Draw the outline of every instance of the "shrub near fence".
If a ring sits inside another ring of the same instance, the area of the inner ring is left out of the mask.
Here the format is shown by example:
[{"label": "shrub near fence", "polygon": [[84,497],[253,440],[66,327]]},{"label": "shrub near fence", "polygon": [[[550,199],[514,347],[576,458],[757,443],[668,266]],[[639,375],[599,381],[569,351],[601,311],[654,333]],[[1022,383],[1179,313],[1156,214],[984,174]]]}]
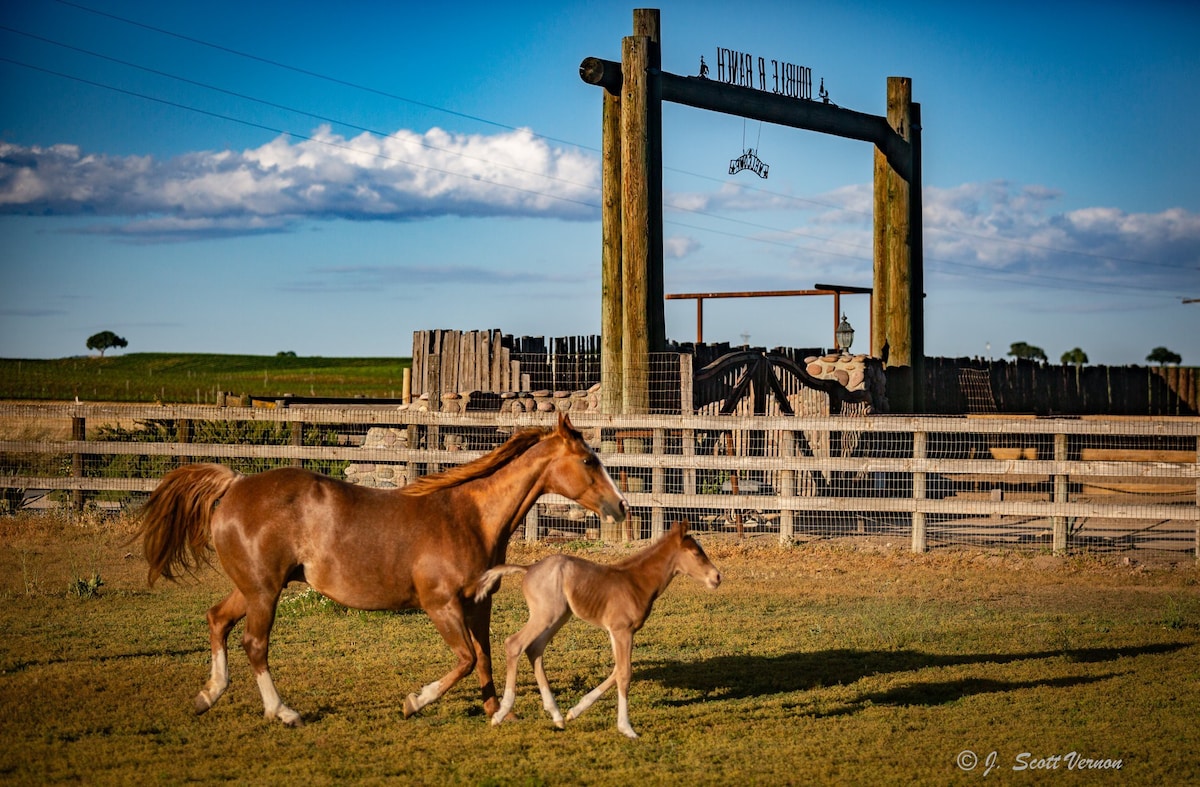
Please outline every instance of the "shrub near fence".
[{"label": "shrub near fence", "polygon": [[[600,450],[605,464],[627,494],[635,515],[621,528],[610,528],[562,498],[547,497],[529,514],[524,537],[631,539],[655,537],[676,518],[686,518],[701,530],[768,536],[785,541],[837,538],[878,540],[918,551],[951,545],[1097,551],[1192,558],[1200,548],[1197,457],[1200,419],[837,417],[608,416],[580,412],[573,419]],[[247,469],[303,464],[335,475],[347,464],[385,466],[396,484],[481,456],[521,426],[553,423],[551,413],[431,413],[387,407],[293,407],[285,409],[2,404],[0,418],[8,435],[31,432],[13,424],[71,423],[71,439],[0,439],[0,485],[14,504],[31,498],[36,489],[78,506],[99,496],[135,504],[156,486],[163,468],[188,461],[253,462]],[[155,424],[136,431],[141,438],[153,431],[161,442],[97,440],[116,424]],[[229,443],[211,436],[273,434],[272,443]],[[372,429],[390,439],[368,441]]]}]

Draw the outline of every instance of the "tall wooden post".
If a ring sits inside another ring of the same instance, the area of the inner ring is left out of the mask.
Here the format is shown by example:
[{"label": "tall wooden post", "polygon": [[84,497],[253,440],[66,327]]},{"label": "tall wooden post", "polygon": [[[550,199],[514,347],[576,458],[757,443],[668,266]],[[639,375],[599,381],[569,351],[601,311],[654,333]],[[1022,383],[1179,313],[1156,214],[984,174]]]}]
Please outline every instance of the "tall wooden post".
[{"label": "tall wooden post", "polygon": [[[877,147],[875,160],[874,207],[875,246],[872,353],[885,360],[888,369],[888,400],[892,412],[915,412],[914,387],[918,382],[914,377],[914,356],[923,355],[923,347],[914,343],[914,326],[918,322],[913,311],[922,307],[920,289],[914,295],[913,220],[920,226],[920,215],[913,216],[912,184],[900,174]],[[912,143],[912,119],[911,78],[890,76],[887,81],[887,124],[905,141]],[[918,177],[916,204],[920,210]],[[915,177],[910,165],[908,175]],[[920,268],[919,255],[915,267]]]},{"label": "tall wooden post", "polygon": [[665,311],[663,202],[662,183],[662,148],[661,23],[659,9],[642,8],[633,10],[633,36],[647,38],[647,116],[646,139],[648,162],[646,177],[648,200],[648,243],[649,261],[647,283],[648,292],[646,322],[650,352],[662,352],[666,346]]},{"label": "tall wooden post", "polygon": [[601,412],[608,414],[620,414],[623,409],[622,355],[623,349],[622,216],[620,97],[603,89],[602,142],[602,265],[601,338]]},{"label": "tall wooden post", "polygon": [[622,365],[623,410],[627,414],[647,413],[649,409],[648,382],[650,339],[647,321],[649,310],[651,255],[649,199],[650,149],[647,138],[649,130],[649,39],[643,35],[623,38],[621,103],[622,253],[623,302]]},{"label": "tall wooden post", "polygon": [[[923,241],[923,220],[921,136],[921,124],[920,103],[910,103],[910,123],[908,129],[911,154],[911,171],[909,185],[910,288],[909,307],[911,346],[910,360],[913,380],[912,395],[913,412],[925,413],[925,375]],[[911,80],[908,88],[911,95]]]}]

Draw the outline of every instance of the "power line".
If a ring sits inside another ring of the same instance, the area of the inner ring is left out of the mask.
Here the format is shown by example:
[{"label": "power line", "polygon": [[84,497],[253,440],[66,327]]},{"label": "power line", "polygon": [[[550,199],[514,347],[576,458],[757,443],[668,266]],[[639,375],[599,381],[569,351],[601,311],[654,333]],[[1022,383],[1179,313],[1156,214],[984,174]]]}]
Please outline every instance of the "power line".
[{"label": "power line", "polygon": [[[290,64],[159,27],[67,0],[54,0],[60,4],[157,33],[324,81],[499,128],[515,131],[516,127],[479,116],[450,109]],[[957,229],[926,225],[926,230],[958,235],[995,243],[1006,243],[1039,250],[1132,264],[1163,267],[1171,269],[1190,270],[1195,266],[1180,266],[1146,260],[1119,257],[1091,252],[1053,247],[1015,239],[994,237]],[[867,215],[871,214],[831,203],[780,193],[757,187],[735,184],[741,189],[844,211]],[[571,141],[534,133],[537,138],[594,152],[600,152],[595,148]],[[724,184],[730,181],[683,170],[665,167],[663,169]]]},{"label": "power line", "polygon": [[[54,0],[61,4],[127,24],[198,45],[317,79],[370,93],[382,97],[403,102],[411,105],[515,132],[518,127],[459,111],[450,109],[318,72],[176,32],[65,0]],[[538,134],[533,136],[549,141],[599,152],[595,149],[565,140]]]},{"label": "power line", "polygon": [[[515,131],[516,127],[467,113],[461,112],[325,74],[169,30],[66,0],[54,0],[61,4],[174,38],[339,85],[500,128]],[[989,236],[956,229],[927,225],[927,230],[970,237],[988,242],[1013,244],[1032,249],[1140,265],[1164,267],[1169,269],[1190,270],[1193,266],[1180,266],[1146,260],[1119,257],[1080,250],[1065,249],[1013,239]],[[830,203],[771,191],[766,189],[736,184],[741,189],[758,192],[781,198],[810,203],[821,206],[866,215],[870,214]],[[532,134],[537,138],[599,153],[595,148],[570,141],[539,134]],[[673,168],[663,168],[699,178],[722,183],[729,181]],[[308,114],[300,110],[290,110]],[[342,124],[354,128],[352,124]]]},{"label": "power line", "polygon": [[[118,93],[258,129],[304,141],[314,142],[329,147],[411,166],[446,175],[481,181],[495,186],[598,210],[600,206],[596,204],[417,163],[290,131],[130,90],[31,64],[0,55],[0,61]],[[1106,286],[1100,283],[1087,283],[1035,274],[997,272],[987,267],[926,257],[927,261],[973,269],[975,278],[990,278],[1008,282],[1017,276],[1028,282],[1048,282],[1044,286],[1059,289],[1086,290],[1103,293],[1112,291],[1095,288]],[[752,236],[734,233],[672,221],[666,223],[689,229],[829,256],[834,256],[870,263],[872,258],[835,252]],[[691,210],[694,214],[776,232],[835,242],[828,239],[700,211]],[[1110,285],[1125,292],[1131,285]],[[843,242],[858,249],[867,247]],[[968,275],[946,271],[950,275]],[[1139,288],[1154,292],[1153,288]]]},{"label": "power line", "polygon": [[[273,108],[305,116],[317,120],[376,135],[382,138],[392,138],[392,133],[363,126],[227,89],[89,50],[0,24],[0,29],[85,55],[230,96]],[[433,145],[419,139],[405,140],[427,149],[547,179],[582,188],[599,191],[599,186],[572,181],[542,172],[523,168]]]},{"label": "power line", "polygon": [[[5,57],[0,57],[2,60],[53,75],[125,94],[248,126],[286,135],[301,140],[317,142],[324,145],[345,150],[448,175],[460,177],[469,177],[497,186],[533,195],[576,204],[598,210],[599,205],[530,189],[523,188],[491,180],[468,175],[386,155],[367,151],[310,136],[284,130],[223,114],[201,109],[173,101],[155,97],[40,67]],[[319,120],[340,125],[384,137],[390,137],[388,133],[306,111],[301,109],[280,104],[226,89],[102,54],[1,25],[0,29],[28,37],[94,57],[217,92]],[[701,210],[678,207],[677,209],[700,216],[773,232],[847,246],[853,248],[869,248],[864,245],[797,231],[778,228],[749,221],[720,215]],[[998,272],[986,267],[935,258],[925,257],[929,261],[952,266],[970,268],[980,272],[976,276],[1011,281],[1013,277],[1022,277],[1030,281],[1056,282],[1059,286],[1066,284],[1081,289],[1085,283],[1059,277],[1053,277],[1034,274],[1013,274]],[[249,58],[266,62],[303,73],[329,79],[339,83],[407,101],[402,97],[394,96],[369,88],[282,64],[235,50],[166,31],[102,12],[95,12],[105,16],[109,16],[142,27],[191,41]],[[684,228],[712,232],[718,234],[781,246],[806,252],[870,262],[870,258],[808,247],[757,237],[743,235],[687,225],[677,222],[668,222]],[[472,159],[496,166],[530,174],[582,188],[597,189],[596,186],[576,182],[478,157],[474,157],[421,142],[416,142],[423,147],[465,158]],[[756,191],[793,200],[806,201],[836,209],[855,211],[835,205],[750,187],[739,186],[746,190]],[[1065,253],[1076,253],[1108,259],[1121,259],[1082,252],[1075,252],[1016,241],[1007,241],[1022,245]],[[1120,286],[1124,292],[1131,287],[1155,292],[1156,288],[1131,285],[1110,285],[1114,287]],[[1004,242],[1008,240],[959,232],[979,239]],[[679,170],[673,170],[697,177],[714,181],[718,179]],[[65,0],[56,0],[63,4],[91,11],[91,10]],[[494,125],[516,130],[511,127],[486,120]],[[533,133],[533,136],[550,140],[554,139]],[[1138,263],[1138,260],[1123,260],[1127,262]],[[1176,268],[1177,266],[1164,265],[1164,267]],[[948,271],[949,275],[957,275]]]},{"label": "power line", "polygon": [[228,121],[305,141],[313,142],[333,148],[407,165],[433,172],[480,182],[534,196],[547,198],[598,210],[600,205],[592,203],[504,183],[475,175],[461,173],[397,158],[381,153],[363,150],[316,137],[298,133],[169,100],[106,84],[20,61],[0,54],[0,60],[37,71],[130,96]]}]

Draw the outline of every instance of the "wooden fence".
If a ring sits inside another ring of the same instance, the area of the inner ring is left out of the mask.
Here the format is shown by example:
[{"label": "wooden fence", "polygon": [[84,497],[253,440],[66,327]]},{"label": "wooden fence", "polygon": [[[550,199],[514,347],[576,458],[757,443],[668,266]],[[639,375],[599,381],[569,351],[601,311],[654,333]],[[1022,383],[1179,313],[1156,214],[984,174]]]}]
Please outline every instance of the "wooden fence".
[{"label": "wooden fence", "polygon": [[441,392],[481,392],[500,393],[520,391],[585,389],[600,381],[599,336],[558,337],[547,340],[543,337],[515,337],[496,330],[480,331],[432,330],[414,332],[412,360],[412,395],[417,396],[430,392],[431,364],[437,363],[436,377],[440,380]]},{"label": "wooden fence", "polygon": [[993,401],[992,412],[1046,415],[1081,415],[1085,414],[1194,416],[1200,413],[1200,367],[1083,366],[1043,364],[1030,361],[990,361],[962,358],[926,358],[926,405],[930,414],[957,414],[983,411],[987,408],[972,407],[963,384],[962,370],[977,370],[986,381]]},{"label": "wooden fence", "polygon": [[[1200,414],[1200,367],[1083,366],[1042,364],[1030,361],[985,360],[965,358],[925,358],[925,398],[927,415],[954,415],[991,412],[1044,415],[1194,416]],[[439,331],[414,331],[412,374],[412,395],[428,393],[430,360],[437,361],[442,392],[490,391],[583,390],[600,381],[600,336],[514,337],[497,331]],[[726,353],[740,350],[725,343],[704,344],[682,343],[669,346],[670,353],[655,354],[651,397],[656,402],[671,398],[666,393],[679,387],[662,376],[679,365],[661,360],[671,354],[691,355],[691,368],[698,371]],[[806,357],[825,353],[821,348],[777,348],[769,350],[802,365]],[[973,400],[964,384],[964,369],[986,388],[987,405]]]},{"label": "wooden fence", "polygon": [[[687,518],[699,529],[771,534],[786,542],[829,537],[900,539],[916,551],[951,544],[1200,555],[1200,510],[1198,506],[1200,419],[857,417],[608,416],[582,413],[571,417],[600,449],[605,464],[626,491],[635,515],[626,531],[606,531],[565,500],[548,497],[531,513],[524,535],[532,540],[550,533],[574,537],[639,538],[656,536],[675,518]],[[78,504],[95,494],[136,499],[152,490],[168,467],[187,461],[253,461],[269,464],[310,464],[326,469],[369,462],[392,470],[399,482],[480,456],[520,426],[552,423],[553,414],[468,413],[454,416],[385,407],[296,407],[273,409],[231,407],[1,404],[0,419],[6,434],[31,434],[60,425],[48,438],[0,439],[0,488],[16,491],[53,490]],[[256,424],[274,429],[274,444],[200,442],[213,426]],[[95,439],[104,424],[155,425],[158,442]],[[149,473],[134,458],[156,459],[159,472]],[[327,436],[317,444],[306,438],[317,432]],[[371,441],[372,430],[387,439]]]}]

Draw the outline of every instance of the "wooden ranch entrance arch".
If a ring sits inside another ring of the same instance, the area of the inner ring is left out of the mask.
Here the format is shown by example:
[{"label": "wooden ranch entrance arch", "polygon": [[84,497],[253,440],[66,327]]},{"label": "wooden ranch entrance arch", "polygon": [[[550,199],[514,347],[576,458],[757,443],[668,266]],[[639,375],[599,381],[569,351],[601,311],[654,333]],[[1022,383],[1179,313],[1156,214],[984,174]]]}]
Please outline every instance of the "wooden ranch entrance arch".
[{"label": "wooden ranch entrance arch", "polygon": [[602,188],[602,402],[605,413],[647,413],[649,406],[649,356],[666,348],[663,265],[662,175],[662,101],[668,101],[771,123],[874,143],[874,232],[871,354],[883,358],[889,369],[889,403],[892,412],[921,412],[924,351],[920,105],[911,101],[911,78],[887,78],[887,117],[867,115],[826,103],[783,96],[699,77],[683,77],[661,71],[660,10],[634,9],[633,35],[623,38],[621,63],[592,57],[582,60],[579,73],[585,82],[604,88]]}]

